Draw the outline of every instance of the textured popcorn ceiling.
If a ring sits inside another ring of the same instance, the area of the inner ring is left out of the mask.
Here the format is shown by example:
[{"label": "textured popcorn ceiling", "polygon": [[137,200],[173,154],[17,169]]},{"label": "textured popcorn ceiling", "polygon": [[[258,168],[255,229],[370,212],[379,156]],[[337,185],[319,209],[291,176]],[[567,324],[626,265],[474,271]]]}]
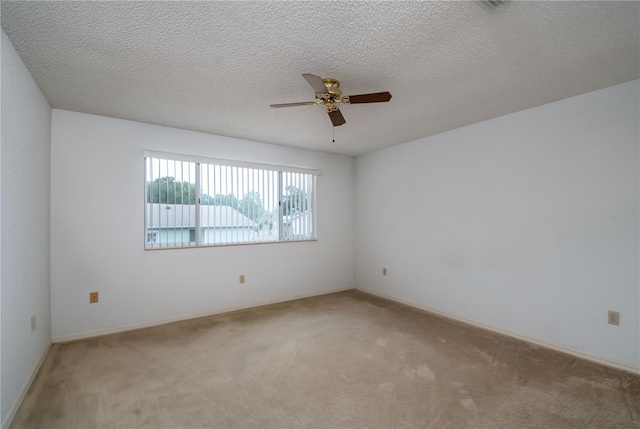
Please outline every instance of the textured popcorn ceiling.
[{"label": "textured popcorn ceiling", "polygon": [[[18,2],[2,1],[2,26],[53,107],[321,151],[357,155],[640,77],[640,3],[634,2],[512,2],[495,12],[476,2]],[[332,143],[332,125],[321,105],[273,109],[268,104],[313,100],[315,94],[300,74],[309,73],[339,79],[344,94],[389,91],[394,95],[389,103],[341,106],[348,124],[336,128],[336,143]]]}]

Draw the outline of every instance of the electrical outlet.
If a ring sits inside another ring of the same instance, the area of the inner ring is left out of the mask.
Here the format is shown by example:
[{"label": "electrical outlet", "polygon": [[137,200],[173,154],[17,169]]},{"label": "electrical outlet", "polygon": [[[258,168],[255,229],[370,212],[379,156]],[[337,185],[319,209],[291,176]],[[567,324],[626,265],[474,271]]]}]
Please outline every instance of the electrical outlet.
[{"label": "electrical outlet", "polygon": [[97,292],[91,292],[90,294],[90,298],[89,302],[92,303],[97,303],[99,300],[99,293]]},{"label": "electrical outlet", "polygon": [[620,319],[620,317],[619,312],[613,311],[608,311],[608,323],[612,325],[619,325]]},{"label": "electrical outlet", "polygon": [[35,332],[36,328],[36,318],[37,317],[33,316],[31,318],[31,332]]},{"label": "electrical outlet", "polygon": [[245,275],[240,275],[239,278],[239,282],[240,284],[244,284],[245,282]]},{"label": "electrical outlet", "polygon": [[385,276],[387,275],[387,270],[388,269],[384,268],[382,270],[382,275]]}]

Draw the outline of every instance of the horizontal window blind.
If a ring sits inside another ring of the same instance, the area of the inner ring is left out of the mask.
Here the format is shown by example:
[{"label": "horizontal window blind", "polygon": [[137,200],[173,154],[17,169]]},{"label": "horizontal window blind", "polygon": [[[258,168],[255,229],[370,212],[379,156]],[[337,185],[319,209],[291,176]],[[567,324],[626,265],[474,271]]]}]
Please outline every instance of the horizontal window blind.
[{"label": "horizontal window blind", "polygon": [[277,166],[190,156],[157,152],[145,151],[145,249],[258,243],[267,242],[312,240],[316,238],[314,224],[315,177],[319,174],[318,170],[289,167],[281,168]]}]

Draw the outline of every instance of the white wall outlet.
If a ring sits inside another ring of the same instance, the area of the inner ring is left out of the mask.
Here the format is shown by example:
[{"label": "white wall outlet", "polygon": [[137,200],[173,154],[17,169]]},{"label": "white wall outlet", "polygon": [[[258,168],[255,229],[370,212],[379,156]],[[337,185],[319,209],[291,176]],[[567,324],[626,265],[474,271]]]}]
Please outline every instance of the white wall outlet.
[{"label": "white wall outlet", "polygon": [[608,311],[608,323],[612,325],[619,325],[620,319],[620,317],[619,312],[613,311]]},{"label": "white wall outlet", "polygon": [[33,316],[31,318],[31,332],[34,332],[36,329],[36,318],[37,317]]},{"label": "white wall outlet", "polygon": [[245,275],[243,274],[239,276],[239,282],[240,284],[244,284],[245,282]]}]

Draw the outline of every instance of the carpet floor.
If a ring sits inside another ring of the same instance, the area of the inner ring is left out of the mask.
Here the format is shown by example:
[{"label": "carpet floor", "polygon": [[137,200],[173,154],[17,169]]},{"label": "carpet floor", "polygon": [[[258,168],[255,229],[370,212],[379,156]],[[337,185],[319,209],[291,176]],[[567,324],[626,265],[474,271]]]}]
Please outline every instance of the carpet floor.
[{"label": "carpet floor", "polygon": [[12,428],[362,428],[640,428],[640,376],[605,367],[564,354],[428,314],[354,290],[84,340],[54,344],[12,423]]}]

